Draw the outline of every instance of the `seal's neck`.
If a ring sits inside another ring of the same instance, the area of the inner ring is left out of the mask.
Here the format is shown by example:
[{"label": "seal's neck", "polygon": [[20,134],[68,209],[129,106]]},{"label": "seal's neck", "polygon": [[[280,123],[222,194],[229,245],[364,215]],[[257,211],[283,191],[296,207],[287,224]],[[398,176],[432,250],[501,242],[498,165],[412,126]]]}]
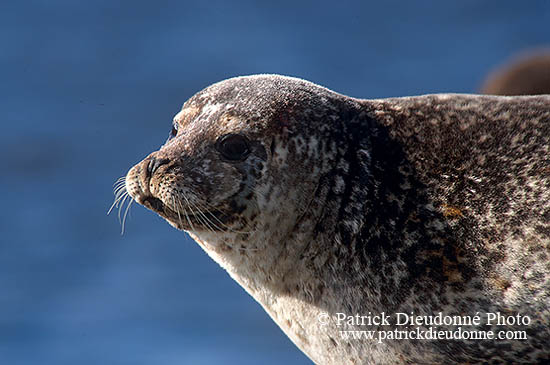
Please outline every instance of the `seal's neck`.
[{"label": "seal's neck", "polygon": [[191,237],[196,240],[215,261],[228,271],[231,277],[236,281],[267,309],[271,307],[270,303],[277,301],[280,296],[297,297],[308,302],[316,302],[321,293],[314,291],[323,286],[324,279],[321,267],[329,259],[330,251],[317,252],[317,247],[327,245],[324,235],[319,236],[312,230],[320,219],[323,211],[315,208],[319,203],[314,201],[306,212],[292,212],[286,211],[275,218],[257,220],[251,234],[244,234],[227,232],[223,234],[206,232],[190,232]]},{"label": "seal's neck", "polygon": [[[265,306],[280,296],[291,296],[313,305],[326,307],[328,303],[322,303],[327,296],[332,300],[331,305],[338,305],[334,300],[342,289],[342,279],[353,285],[361,285],[354,276],[363,277],[361,264],[357,258],[360,236],[368,227],[368,217],[372,217],[371,210],[375,204],[368,199],[378,199],[373,175],[371,137],[378,135],[366,112],[358,111],[355,116],[348,116],[348,122],[339,128],[333,128],[332,134],[324,138],[332,143],[318,148],[324,152],[314,174],[310,174],[302,184],[297,183],[294,190],[286,191],[278,197],[295,203],[297,196],[308,196],[301,204],[265,205],[261,207],[262,213],[250,234],[227,233],[223,234],[203,232],[192,235],[214,260],[227,270],[232,277]],[[271,182],[268,186],[275,186],[276,182]]]}]

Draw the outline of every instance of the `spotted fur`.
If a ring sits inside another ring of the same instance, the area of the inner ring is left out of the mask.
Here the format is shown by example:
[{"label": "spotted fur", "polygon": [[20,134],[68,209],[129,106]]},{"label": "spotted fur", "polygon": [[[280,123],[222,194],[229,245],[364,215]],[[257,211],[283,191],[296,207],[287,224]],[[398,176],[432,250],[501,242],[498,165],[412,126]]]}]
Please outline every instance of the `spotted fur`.
[{"label": "spotted fur", "polygon": [[[545,363],[550,355],[550,96],[526,97],[503,97],[449,94],[374,100],[352,99],[303,80],[273,75],[233,78],[213,85],[193,96],[176,116],[177,135],[129,171],[125,185],[132,198],[161,215],[176,228],[188,231],[213,259],[223,266],[265,309],[291,339],[317,364]],[[527,315],[533,320],[529,326],[505,328],[527,330],[527,341],[390,341],[342,340],[337,330],[362,327],[337,328],[334,324],[319,326],[318,314],[353,314],[412,312],[418,315],[472,315],[490,312]],[[243,161],[226,161],[215,148],[217,139],[230,132],[247,136],[251,154]],[[150,164],[160,159],[166,162],[152,172]]]}]

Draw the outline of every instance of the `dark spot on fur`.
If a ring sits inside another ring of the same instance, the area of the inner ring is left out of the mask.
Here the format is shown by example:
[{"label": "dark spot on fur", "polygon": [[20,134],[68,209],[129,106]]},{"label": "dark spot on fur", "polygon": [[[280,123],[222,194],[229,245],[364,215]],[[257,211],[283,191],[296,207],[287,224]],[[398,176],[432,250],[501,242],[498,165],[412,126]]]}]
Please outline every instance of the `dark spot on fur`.
[{"label": "dark spot on fur", "polygon": [[276,147],[276,141],[275,137],[272,137],[270,146],[270,150],[271,156],[274,156]]}]

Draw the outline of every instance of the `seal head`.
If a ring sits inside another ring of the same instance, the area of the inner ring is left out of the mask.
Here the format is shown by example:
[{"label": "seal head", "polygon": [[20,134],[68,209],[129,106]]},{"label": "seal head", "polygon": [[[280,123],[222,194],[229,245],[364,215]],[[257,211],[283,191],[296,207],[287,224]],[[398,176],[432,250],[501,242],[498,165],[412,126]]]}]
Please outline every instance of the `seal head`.
[{"label": "seal head", "polygon": [[337,145],[323,143],[323,134],[330,134],[331,127],[326,124],[330,120],[336,125],[347,114],[356,113],[358,104],[350,99],[308,82],[299,79],[263,75],[231,79],[208,87],[188,100],[174,119],[172,130],[166,144],[131,169],[126,177],[126,188],[132,198],[162,216],[174,227],[209,236],[209,242],[230,244],[224,233],[238,234],[242,238],[259,228],[257,224],[271,224],[281,230],[298,220],[311,202],[313,191],[318,184],[320,172],[328,168]]}]

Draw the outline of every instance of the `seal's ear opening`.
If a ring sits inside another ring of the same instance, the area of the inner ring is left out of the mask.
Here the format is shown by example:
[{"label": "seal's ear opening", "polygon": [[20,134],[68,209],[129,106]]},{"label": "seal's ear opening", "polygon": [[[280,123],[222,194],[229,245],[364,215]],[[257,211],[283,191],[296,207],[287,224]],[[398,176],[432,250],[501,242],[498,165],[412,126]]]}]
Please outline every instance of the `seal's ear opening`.
[{"label": "seal's ear opening", "polygon": [[271,140],[270,149],[271,157],[273,157],[276,146],[276,141],[274,135]]}]

